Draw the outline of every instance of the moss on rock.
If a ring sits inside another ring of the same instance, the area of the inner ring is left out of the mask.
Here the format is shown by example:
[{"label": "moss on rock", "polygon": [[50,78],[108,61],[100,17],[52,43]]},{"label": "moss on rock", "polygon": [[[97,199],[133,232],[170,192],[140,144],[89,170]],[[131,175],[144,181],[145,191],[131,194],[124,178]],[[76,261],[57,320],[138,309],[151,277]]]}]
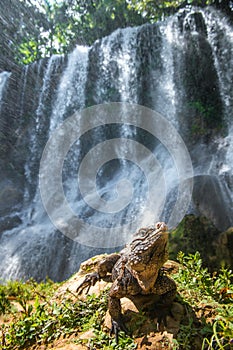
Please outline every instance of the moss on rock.
[{"label": "moss on rock", "polygon": [[204,265],[208,266],[211,270],[216,267],[220,265],[217,259],[217,251],[216,242],[220,234],[220,232],[213,224],[210,220],[203,216],[199,217],[192,215],[186,215],[180,223],[172,232],[170,236],[170,257],[174,260],[180,250],[187,254],[190,253],[200,252]]}]

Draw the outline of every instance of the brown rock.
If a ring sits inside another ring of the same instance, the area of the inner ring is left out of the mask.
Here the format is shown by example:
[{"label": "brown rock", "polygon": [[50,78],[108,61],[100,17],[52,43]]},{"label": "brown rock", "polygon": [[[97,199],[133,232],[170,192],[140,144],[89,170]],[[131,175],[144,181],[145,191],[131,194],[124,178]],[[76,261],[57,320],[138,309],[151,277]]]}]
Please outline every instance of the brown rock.
[{"label": "brown rock", "polygon": [[180,322],[184,316],[185,310],[184,311],[184,306],[177,302],[173,302],[172,306],[171,307],[171,313],[174,319]]},{"label": "brown rock", "polygon": [[229,267],[232,267],[233,265],[233,227],[230,227],[228,230],[220,234],[216,242],[217,259],[220,265],[221,264],[222,265],[223,264]]},{"label": "brown rock", "polygon": [[91,273],[95,271],[98,263],[105,255],[99,255],[89,259],[81,264],[79,271],[70,278],[65,282],[62,285],[57,291],[55,294],[54,299],[73,299],[71,300],[80,299],[85,299],[87,295],[91,295],[94,294],[98,296],[100,293],[111,285],[109,282],[105,282],[104,280],[99,281],[94,285],[96,286],[91,286],[87,294],[84,292],[80,295],[77,295],[76,291],[78,287],[84,280],[87,273]]},{"label": "brown rock", "polygon": [[79,334],[79,339],[83,339],[82,340],[86,339],[90,339],[94,337],[95,337],[94,331],[92,329],[90,330],[89,330],[85,332],[80,335]]}]

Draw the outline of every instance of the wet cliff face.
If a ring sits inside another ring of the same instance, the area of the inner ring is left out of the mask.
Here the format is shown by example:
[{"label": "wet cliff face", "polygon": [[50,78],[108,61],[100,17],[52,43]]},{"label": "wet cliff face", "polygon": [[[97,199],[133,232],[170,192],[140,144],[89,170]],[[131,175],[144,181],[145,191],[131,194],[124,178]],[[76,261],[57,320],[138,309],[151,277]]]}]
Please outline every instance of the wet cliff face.
[{"label": "wet cliff face", "polygon": [[[206,215],[222,231],[232,225],[233,171],[232,149],[233,63],[232,29],[220,12],[211,10],[187,9],[161,23],[116,31],[110,36],[98,41],[90,48],[78,47],[67,57],[54,56],[14,71],[0,73],[0,101],[1,124],[0,143],[1,155],[0,182],[1,186],[0,199],[1,226],[0,271],[3,278],[27,278],[31,276],[40,279],[49,276],[57,281],[67,277],[77,269],[81,261],[103,249],[84,246],[67,238],[57,231],[50,221],[41,202],[38,181],[39,164],[46,142],[58,125],[76,111],[93,105],[110,102],[128,102],[148,107],[160,113],[172,123],[183,138],[191,156],[194,170],[194,189],[190,212]],[[96,177],[98,192],[106,199],[114,200],[116,194],[114,189],[118,181],[125,177],[133,184],[133,199],[126,211],[114,216],[98,214],[83,201],[81,193],[76,191],[79,165],[91,148],[100,143],[115,138],[124,138],[137,141],[151,151],[163,164],[166,180],[167,198],[161,219],[166,219],[176,199],[176,184],[170,156],[153,136],[153,131],[149,132],[129,125],[116,124],[108,126],[104,125],[89,131],[70,151],[64,164],[63,174],[64,188],[68,199],[83,218],[108,227],[117,223],[123,223],[126,218],[138,214],[133,205],[143,206],[148,187],[142,171],[130,161],[115,160],[107,163],[98,173]],[[158,185],[157,174],[152,172],[153,182]]]}]

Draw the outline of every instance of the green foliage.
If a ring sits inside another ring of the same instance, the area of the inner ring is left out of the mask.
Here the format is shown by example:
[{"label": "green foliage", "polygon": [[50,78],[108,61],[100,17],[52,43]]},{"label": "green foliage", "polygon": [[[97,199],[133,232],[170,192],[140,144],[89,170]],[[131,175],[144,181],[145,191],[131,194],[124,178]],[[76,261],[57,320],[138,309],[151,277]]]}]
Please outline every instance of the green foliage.
[{"label": "green foliage", "polygon": [[[10,290],[13,295],[18,295],[17,299],[21,306],[23,305],[23,311],[18,319],[7,325],[1,328],[4,340],[4,344],[1,345],[3,350],[22,348],[27,348],[35,344],[47,344],[57,339],[61,336],[83,332],[93,328],[94,335],[90,342],[97,349],[134,349],[135,345],[133,339],[129,338],[122,334],[120,336],[118,345],[115,344],[115,340],[106,333],[101,328],[107,308],[107,293],[103,292],[98,298],[94,295],[88,296],[86,301],[77,300],[76,302],[70,300],[55,302],[51,302],[49,297],[51,289],[44,286],[46,285],[36,285],[37,293],[33,292],[35,298],[33,304],[28,303],[32,296],[31,284],[24,284],[16,282],[5,288],[8,293]],[[40,299],[44,299],[43,303]],[[85,339],[81,342],[85,343]],[[78,339],[76,342],[80,342]]]},{"label": "green foliage", "polygon": [[200,101],[195,101],[190,103],[190,105],[198,111],[203,117],[204,118],[208,120],[209,119],[211,120],[213,117],[214,111],[214,107],[212,106],[206,106]]},{"label": "green foliage", "polygon": [[147,18],[147,21],[154,22],[162,19],[166,16],[173,14],[181,8],[185,7],[186,5],[201,6],[205,6],[210,5],[216,2],[213,0],[171,0],[164,1],[162,0],[140,0],[142,1],[134,0],[128,0],[128,6]]},{"label": "green foliage", "polygon": [[24,314],[29,314],[31,311],[31,306],[28,302],[34,299],[39,296],[42,299],[54,293],[56,286],[52,281],[48,280],[46,282],[38,284],[32,278],[25,283],[21,281],[9,281],[5,284],[0,286],[0,314],[5,314],[12,311],[12,305],[9,300],[12,300],[19,304],[23,310]]},{"label": "green foliage", "polygon": [[[1,11],[0,32],[1,68],[7,70],[11,70],[14,65],[19,62],[22,62],[25,53],[22,55],[20,51],[21,44],[22,46],[24,51],[26,45],[32,56],[31,61],[39,58],[39,51],[35,49],[35,44],[40,41],[42,31],[46,24],[47,20],[45,14],[41,12],[29,1],[11,0],[10,2],[7,0],[1,0]],[[29,56],[28,51],[26,56]]]},{"label": "green foliage", "polygon": [[[75,343],[86,345],[91,349],[113,350],[136,349],[136,344],[133,338],[127,336],[121,331],[119,335],[119,344],[115,343],[115,338],[110,336],[102,327],[107,309],[107,291],[102,292],[98,297],[94,295],[88,296],[86,300],[74,300],[74,296],[71,292],[72,299],[50,299],[57,286],[50,281],[41,284],[31,280],[25,283],[16,281],[8,282],[5,286],[1,286],[0,292],[1,300],[0,306],[3,314],[11,316],[12,321],[1,326],[1,350],[31,348],[36,344],[40,345],[52,344],[57,338],[73,335],[71,341]],[[202,266],[202,261],[199,253],[184,255],[181,251],[177,256],[181,268],[173,277],[177,284],[179,294],[178,301],[184,305],[187,315],[181,323],[177,338],[173,342],[173,349],[182,350],[200,349],[204,350],[231,349],[231,344],[233,337],[233,271],[223,268],[217,273],[212,274]],[[136,318],[131,320],[133,334],[136,326],[139,329],[146,319],[143,313]],[[211,319],[207,320],[204,316],[197,318],[196,314],[206,307],[211,311]],[[12,309],[10,304],[12,299],[20,304],[22,311],[18,313]],[[85,340],[85,332],[92,330],[92,337],[89,332]],[[193,345],[199,339],[199,347]]]},{"label": "green foliage", "polygon": [[217,320],[213,325],[213,333],[210,339],[206,338],[204,338],[204,339],[201,350],[207,349],[208,350],[218,349],[223,350],[228,349],[232,349],[233,341],[233,323],[232,316],[233,308],[231,306],[231,315],[230,317],[224,316],[225,317],[221,320]]},{"label": "green foliage", "polygon": [[179,289],[184,290],[188,287],[188,295],[191,297],[199,298],[199,302],[203,297],[212,301],[214,300],[221,303],[233,302],[233,272],[223,267],[220,270],[218,274],[217,273],[211,274],[207,268],[202,267],[202,260],[198,251],[194,254],[184,255],[184,253],[180,252],[177,257],[178,261],[183,265],[182,269],[181,267],[178,274],[175,278],[179,283]]},{"label": "green foliage", "polygon": [[[204,340],[203,339],[202,350],[206,349],[210,350],[215,349],[229,349],[232,343],[233,335],[233,272],[222,267],[219,273],[210,274],[207,269],[202,267],[202,261],[199,252],[185,256],[181,251],[178,255],[178,260],[182,266],[176,276],[174,276],[178,286],[178,290],[182,296],[183,300],[192,305],[192,309],[199,308],[201,303],[211,306],[216,314],[212,323],[206,323],[204,327],[201,330]],[[182,325],[178,337],[178,343],[182,345],[184,349],[193,349],[190,346],[192,343],[191,339],[197,336],[197,329],[192,325],[193,320],[191,317],[188,325]]]},{"label": "green foliage", "polygon": [[221,118],[221,114],[216,113],[216,107],[212,101],[212,105],[207,105],[200,101],[192,101],[194,102],[190,102],[189,106],[191,109],[195,114],[195,120],[191,128],[192,135],[197,136],[204,136],[209,130],[210,129],[214,129],[215,127],[216,131],[217,131],[221,130],[223,126],[223,122]]},{"label": "green foliage", "polygon": [[186,324],[181,324],[177,340],[177,349],[193,350],[193,340],[197,337],[199,336],[199,330],[196,326],[195,328],[194,320],[191,316]]},{"label": "green foliage", "polygon": [[[194,215],[190,214],[191,215],[186,215],[178,225],[172,232],[169,242],[170,257],[175,260],[177,255],[180,250],[187,254],[188,253],[195,253],[198,249],[203,258],[204,264],[212,269],[219,269],[219,263],[215,257],[217,254],[216,247],[218,246],[212,244],[216,238],[219,234],[218,230],[212,223],[212,222],[205,217],[198,217]],[[202,238],[205,237],[205,240]]]},{"label": "green foliage", "polygon": [[94,1],[90,0],[86,1],[80,0],[58,1],[40,0],[33,2],[30,0],[13,0],[10,7],[8,0],[3,0],[2,9],[3,16],[0,25],[0,29],[2,34],[0,38],[0,46],[6,65],[11,61],[21,64],[28,64],[43,57],[49,57],[53,54],[63,54],[72,50],[77,44],[90,45],[96,40],[110,34],[113,31],[118,28],[145,23],[145,19],[133,9],[128,7],[127,2],[120,0],[116,1],[112,0],[100,0]]},{"label": "green foliage", "polygon": [[148,21],[153,22],[159,20],[165,16],[175,12],[179,6],[180,6],[185,2],[181,0],[176,0],[162,1],[161,0],[157,1],[144,0],[144,1],[131,0],[130,2],[129,0],[129,7],[134,9],[139,13],[146,17]]},{"label": "green foliage", "polygon": [[[52,8],[54,15],[54,24],[57,29],[54,32],[55,37],[59,42],[59,33],[63,33],[63,37],[62,39],[65,46],[70,48],[77,44],[91,45],[96,40],[110,34],[113,31],[118,28],[126,27],[132,25],[139,25],[146,22],[141,15],[134,10],[128,7],[127,3],[122,0],[115,1],[113,0],[82,1],[78,0],[71,0],[68,5],[64,0],[57,6]],[[62,22],[59,13],[59,12],[63,14]],[[62,32],[60,29],[62,23]]]},{"label": "green foliage", "polygon": [[[122,332],[119,333],[119,342],[117,345],[115,339],[111,338],[107,333],[102,331],[103,330],[95,330],[94,333],[95,333],[95,337],[90,340],[89,343],[90,348],[96,349],[107,350],[126,350],[136,349],[138,345],[134,342],[132,338],[128,337]],[[77,343],[81,343],[80,341]]]},{"label": "green foliage", "polygon": [[5,290],[1,285],[0,288],[0,315],[3,314],[7,313],[11,308],[11,306],[10,301],[9,301],[5,292]]},{"label": "green foliage", "polygon": [[54,54],[68,53],[76,44],[90,45],[96,40],[110,34],[114,29],[130,26],[136,26],[148,22],[154,22],[174,13],[186,5],[196,5],[204,6],[215,3],[217,0],[169,0],[165,1],[159,0],[127,0],[98,0],[94,1],[90,0],[85,1],[81,0],[58,1],[40,0],[35,1],[27,0],[13,0],[10,7],[8,0],[2,0],[2,12],[3,16],[0,25],[1,35],[0,49],[7,65],[10,58],[20,64],[28,64],[43,57],[48,57]]}]

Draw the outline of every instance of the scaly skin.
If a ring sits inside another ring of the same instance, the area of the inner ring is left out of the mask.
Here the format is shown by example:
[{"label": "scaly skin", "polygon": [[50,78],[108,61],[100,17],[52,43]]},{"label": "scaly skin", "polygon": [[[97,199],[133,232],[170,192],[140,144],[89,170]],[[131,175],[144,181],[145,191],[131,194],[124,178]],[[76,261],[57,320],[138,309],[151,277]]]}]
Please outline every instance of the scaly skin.
[{"label": "scaly skin", "polygon": [[167,226],[162,222],[158,222],[154,228],[144,228],[139,230],[130,244],[118,254],[110,254],[98,264],[97,272],[87,275],[84,281],[77,289],[78,293],[82,292],[84,288],[89,287],[95,284],[97,280],[105,277],[108,273],[112,273],[112,279],[113,283],[109,292],[109,299],[108,306],[112,321],[112,332],[116,333],[116,338],[118,338],[118,330],[127,331],[122,318],[120,299],[126,297],[134,301],[139,297],[146,296],[150,299],[156,300],[158,307],[162,308],[170,305],[175,297],[176,291],[176,286],[174,281],[167,276],[163,274],[162,269],[163,264],[167,261],[168,257],[167,245],[168,237]]}]

